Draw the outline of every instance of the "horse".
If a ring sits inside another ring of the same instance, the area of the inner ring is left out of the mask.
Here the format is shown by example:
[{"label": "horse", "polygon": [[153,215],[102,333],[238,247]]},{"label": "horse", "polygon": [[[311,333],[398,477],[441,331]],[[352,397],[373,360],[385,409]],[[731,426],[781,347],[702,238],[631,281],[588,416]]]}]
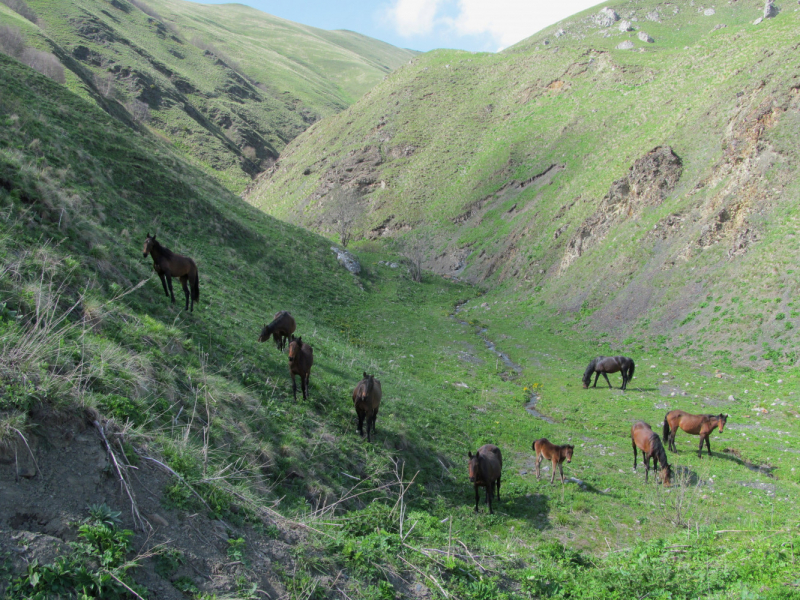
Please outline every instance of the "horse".
[{"label": "horse", "polygon": [[648,424],[642,421],[637,421],[632,425],[631,432],[631,437],[634,456],[634,472],[637,468],[637,446],[642,452],[644,461],[646,468],[646,482],[648,482],[648,478],[650,466],[650,459],[654,458],[654,472],[656,469],[655,462],[658,462],[661,468],[661,477],[663,484],[667,486],[671,484],[672,470],[667,461],[667,456],[663,446],[659,437],[651,428]]},{"label": "horse", "polygon": [[554,445],[545,438],[541,438],[536,440],[531,444],[536,456],[536,473],[537,481],[540,477],[540,464],[544,458],[550,459],[552,463],[551,485],[554,483],[554,478],[557,464],[560,473],[562,485],[564,484],[563,465],[565,459],[567,463],[571,463],[574,449],[574,445]]},{"label": "horse", "polygon": [[709,438],[716,426],[722,434],[728,415],[723,414],[715,415],[706,414],[696,415],[680,410],[673,410],[666,414],[663,426],[664,439],[668,441],[669,451],[678,452],[675,442],[675,438],[678,428],[682,429],[687,433],[700,436],[700,442],[698,452],[698,458],[702,458],[703,443],[705,440],[709,458],[711,457],[710,443]]},{"label": "horse", "polygon": [[629,381],[633,378],[635,368],[635,364],[632,358],[621,356],[610,357],[600,356],[591,361],[584,372],[583,378],[583,388],[587,389],[591,381],[592,374],[596,373],[595,379],[593,387],[595,387],[601,373],[611,389],[612,387],[606,373],[621,372],[623,379],[621,389],[625,390]]},{"label": "horse", "polygon": [[373,434],[376,432],[375,425],[382,396],[381,382],[365,372],[363,372],[363,378],[357,385],[354,390],[352,395],[355,409],[358,417],[358,427],[359,435],[363,436],[363,425],[366,418],[366,425],[368,442],[371,442],[370,433],[370,427]]},{"label": "horse", "polygon": [[313,349],[309,344],[303,343],[301,337],[296,338],[292,335],[288,350],[289,368],[292,379],[294,399],[296,400],[296,384],[295,375],[301,376],[301,387],[304,399],[308,399],[308,388],[310,376],[310,371],[313,364]]},{"label": "horse", "polygon": [[286,342],[296,329],[296,323],[294,318],[286,311],[279,311],[275,316],[271,323],[265,324],[259,337],[258,342],[265,342],[273,335],[277,347],[281,352],[285,348]]},{"label": "horse", "polygon": [[[143,254],[144,258],[150,255],[153,260],[155,272],[159,275],[166,295],[171,298],[171,302],[175,304],[172,281],[173,277],[179,277],[186,299],[186,309],[193,313],[193,304],[199,300],[199,278],[197,266],[191,258],[174,253],[162,245],[156,240],[156,235],[148,234],[144,243]],[[187,283],[191,285],[191,310],[190,307],[190,292]]]},{"label": "horse", "polygon": [[493,515],[492,502],[495,485],[497,492],[497,499],[500,500],[500,492],[502,461],[502,455],[500,449],[492,444],[487,444],[478,449],[475,455],[468,451],[469,460],[468,464],[469,480],[474,485],[475,493],[475,512],[478,512],[479,496],[479,487],[486,487],[486,501],[489,507],[489,513]]}]

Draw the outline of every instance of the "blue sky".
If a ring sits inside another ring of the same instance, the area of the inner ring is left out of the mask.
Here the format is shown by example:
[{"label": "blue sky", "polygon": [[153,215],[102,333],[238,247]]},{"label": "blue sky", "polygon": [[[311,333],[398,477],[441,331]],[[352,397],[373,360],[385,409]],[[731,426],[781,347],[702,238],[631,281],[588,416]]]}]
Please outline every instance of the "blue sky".
[{"label": "blue sky", "polygon": [[[497,51],[526,38],[545,27],[596,4],[597,0],[355,0],[345,2],[334,0],[239,0],[239,3],[252,6],[267,13],[293,21],[325,29],[349,29],[385,41],[394,45],[424,51],[436,48],[455,48],[473,51]],[[223,0],[193,0],[208,4],[224,4]]]}]

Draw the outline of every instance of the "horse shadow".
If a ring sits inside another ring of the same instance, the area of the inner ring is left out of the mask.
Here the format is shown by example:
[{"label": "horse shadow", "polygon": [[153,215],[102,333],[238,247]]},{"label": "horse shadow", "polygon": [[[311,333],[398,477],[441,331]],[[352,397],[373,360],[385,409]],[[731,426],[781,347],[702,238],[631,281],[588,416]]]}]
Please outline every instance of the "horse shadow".
[{"label": "horse shadow", "polygon": [[764,465],[758,465],[746,459],[743,459],[737,450],[729,448],[725,448],[722,452],[716,451],[712,452],[713,458],[717,458],[729,461],[745,467],[751,471],[765,475],[769,477],[774,477],[773,472],[778,468]]},{"label": "horse shadow", "polygon": [[[496,513],[506,514],[512,517],[528,520],[537,530],[544,531],[552,528],[549,517],[550,509],[550,494],[532,491],[524,492],[512,492],[503,495],[501,485],[501,500],[494,499],[493,504]],[[474,494],[470,488],[469,496],[473,502],[466,503],[472,507],[474,500]],[[485,506],[483,498],[480,503]]]}]

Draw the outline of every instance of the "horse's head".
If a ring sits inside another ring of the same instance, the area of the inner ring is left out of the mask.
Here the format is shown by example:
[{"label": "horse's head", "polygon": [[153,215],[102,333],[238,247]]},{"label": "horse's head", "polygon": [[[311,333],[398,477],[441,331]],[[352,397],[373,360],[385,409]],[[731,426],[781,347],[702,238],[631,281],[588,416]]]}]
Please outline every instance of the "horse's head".
[{"label": "horse's head", "polygon": [[574,445],[567,445],[566,448],[566,461],[567,463],[571,463],[572,457],[573,457]]},{"label": "horse's head", "polygon": [[146,239],[144,243],[143,254],[144,259],[149,255],[153,248],[156,242],[156,234],[151,236],[148,232]]},{"label": "horse's head", "polygon": [[268,329],[268,325],[266,324],[265,324],[258,338],[258,342],[262,343],[268,340],[271,334],[270,333]]},{"label": "horse's head", "polygon": [[302,345],[302,338],[300,337],[294,338],[296,337],[292,336],[289,346],[288,354],[289,362],[293,363],[295,359],[299,356]]},{"label": "horse's head", "polygon": [[474,483],[480,479],[480,469],[479,454],[477,453],[473,455],[469,450],[468,455],[469,460],[468,464],[469,480],[472,483]]},{"label": "horse's head", "polygon": [[663,485],[667,486],[671,485],[672,474],[672,470],[670,464],[666,464],[661,468],[660,473]]},{"label": "horse's head", "polygon": [[589,364],[586,369],[583,375],[582,379],[583,385],[583,389],[588,389],[589,385],[591,382],[591,377],[594,372],[595,366],[598,359],[593,359]]},{"label": "horse's head", "polygon": [[718,417],[718,427],[720,432],[722,433],[727,420],[728,415],[720,413]]}]

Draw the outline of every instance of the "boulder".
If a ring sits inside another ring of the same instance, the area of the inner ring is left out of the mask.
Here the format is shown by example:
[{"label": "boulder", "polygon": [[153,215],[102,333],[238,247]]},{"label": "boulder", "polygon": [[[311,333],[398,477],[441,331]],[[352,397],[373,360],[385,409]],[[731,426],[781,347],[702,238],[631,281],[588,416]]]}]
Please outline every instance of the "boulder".
[{"label": "boulder", "polygon": [[603,7],[595,17],[595,21],[599,26],[604,27],[609,27],[613,25],[619,18],[618,14],[614,10],[609,7]]},{"label": "boulder", "polygon": [[646,14],[647,21],[648,20],[656,22],[660,22],[660,16],[658,11],[657,10],[653,10]]},{"label": "boulder", "polygon": [[622,42],[616,46],[616,49],[621,50],[630,50],[634,48],[634,43],[629,40],[625,40],[627,41]]},{"label": "boulder", "polygon": [[654,39],[647,34],[646,32],[640,31],[638,34],[638,39],[643,42],[648,43],[654,43]]},{"label": "boulder", "polygon": [[709,9],[705,9],[703,13],[706,16],[713,16],[715,13],[715,9],[711,8],[707,8]]},{"label": "boulder", "polygon": [[763,19],[774,18],[778,13],[778,9],[774,4],[774,0],[766,0],[763,13]]},{"label": "boulder", "polygon": [[337,256],[338,261],[350,272],[357,275],[361,270],[360,264],[356,257],[351,253],[343,249],[332,246],[331,249]]},{"label": "boulder", "polygon": [[625,32],[632,31],[633,29],[631,22],[632,21],[626,20],[622,20],[619,25],[618,27],[619,31],[624,33]]},{"label": "boulder", "polygon": [[557,38],[559,38],[565,35],[566,34],[565,30],[560,28],[556,31],[555,36]]},{"label": "boulder", "polygon": [[753,25],[759,25],[763,20],[763,18],[762,17],[758,17],[753,23]]}]

